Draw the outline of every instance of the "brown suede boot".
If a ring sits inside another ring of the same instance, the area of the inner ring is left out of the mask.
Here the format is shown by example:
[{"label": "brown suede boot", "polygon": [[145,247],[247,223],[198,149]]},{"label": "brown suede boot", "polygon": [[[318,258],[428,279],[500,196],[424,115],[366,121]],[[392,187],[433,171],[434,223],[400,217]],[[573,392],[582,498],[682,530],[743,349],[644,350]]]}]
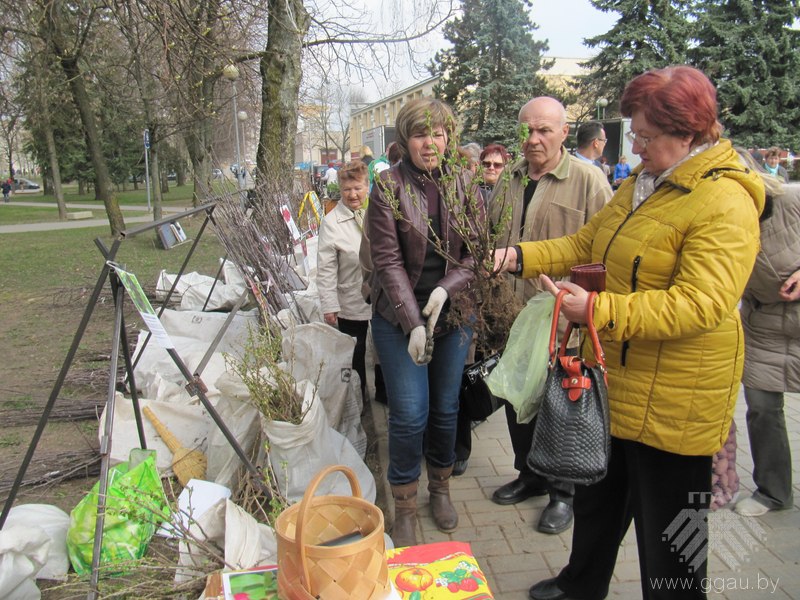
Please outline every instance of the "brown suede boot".
[{"label": "brown suede boot", "polygon": [[458,516],[450,498],[449,489],[449,480],[451,476],[453,467],[442,468],[434,467],[429,462],[427,466],[428,480],[428,490],[430,494],[430,504],[433,518],[436,525],[439,530],[445,533],[451,533],[457,528],[458,522]]},{"label": "brown suede boot", "polygon": [[394,500],[395,512],[393,528],[391,537],[395,547],[417,546],[416,537],[417,514],[416,516],[418,480],[407,484],[397,485],[391,485],[392,493]]}]

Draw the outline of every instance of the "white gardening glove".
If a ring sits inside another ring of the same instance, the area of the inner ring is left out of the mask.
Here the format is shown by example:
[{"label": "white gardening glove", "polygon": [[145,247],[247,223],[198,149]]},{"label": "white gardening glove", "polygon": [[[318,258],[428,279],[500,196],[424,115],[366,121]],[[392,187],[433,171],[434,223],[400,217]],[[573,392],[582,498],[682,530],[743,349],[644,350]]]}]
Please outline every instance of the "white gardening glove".
[{"label": "white gardening glove", "polygon": [[408,352],[415,364],[419,365],[423,365],[429,362],[432,357],[426,353],[426,341],[427,343],[426,326],[420,325],[412,329],[409,338]]},{"label": "white gardening glove", "polygon": [[437,322],[444,304],[448,297],[447,291],[439,285],[432,292],[426,305],[422,310],[422,316],[427,318],[427,331],[428,337],[432,338],[435,326]]}]

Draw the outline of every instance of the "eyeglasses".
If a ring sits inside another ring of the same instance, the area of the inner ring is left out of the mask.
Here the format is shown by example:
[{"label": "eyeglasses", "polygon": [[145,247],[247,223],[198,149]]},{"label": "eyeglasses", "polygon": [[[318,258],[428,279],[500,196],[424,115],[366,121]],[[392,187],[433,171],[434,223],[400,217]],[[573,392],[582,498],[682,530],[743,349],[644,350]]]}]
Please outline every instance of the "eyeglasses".
[{"label": "eyeglasses", "polygon": [[633,144],[638,144],[644,150],[650,142],[663,134],[663,132],[649,137],[644,136],[640,134],[637,134],[631,131],[625,132],[625,137]]},{"label": "eyeglasses", "polygon": [[605,138],[594,138],[598,141],[603,143],[607,143],[608,140]]},{"label": "eyeglasses", "polygon": [[483,168],[487,169],[491,168],[500,169],[504,168],[505,164],[505,163],[501,162],[483,161],[482,161],[481,165],[482,163]]}]

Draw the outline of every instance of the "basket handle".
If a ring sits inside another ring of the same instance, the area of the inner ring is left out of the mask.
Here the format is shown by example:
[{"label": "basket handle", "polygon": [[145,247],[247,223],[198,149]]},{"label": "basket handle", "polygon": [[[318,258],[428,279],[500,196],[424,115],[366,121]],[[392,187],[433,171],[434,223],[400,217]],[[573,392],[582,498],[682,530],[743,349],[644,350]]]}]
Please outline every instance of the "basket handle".
[{"label": "basket handle", "polygon": [[329,465],[317,473],[308,486],[301,501],[296,524],[295,535],[295,541],[298,546],[301,561],[303,581],[303,585],[310,594],[315,595],[311,588],[311,581],[307,562],[306,545],[303,539],[303,532],[310,504],[321,481],[330,474],[338,471],[344,474],[349,481],[353,498],[362,498],[362,494],[360,484],[353,470],[344,465]]}]

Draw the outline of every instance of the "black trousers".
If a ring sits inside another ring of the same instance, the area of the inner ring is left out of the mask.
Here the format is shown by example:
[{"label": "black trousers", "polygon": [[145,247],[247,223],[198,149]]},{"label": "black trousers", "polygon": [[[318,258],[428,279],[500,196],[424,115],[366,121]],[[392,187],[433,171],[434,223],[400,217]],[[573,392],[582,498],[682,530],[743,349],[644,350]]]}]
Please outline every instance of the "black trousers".
[{"label": "black trousers", "polygon": [[[607,477],[592,486],[577,486],[574,504],[574,523],[572,547],[569,563],[558,576],[558,586],[571,597],[584,600],[602,599],[606,597],[616,562],[618,550],[632,520],[635,524],[642,584],[643,600],[706,599],[702,584],[707,572],[708,531],[706,518],[711,497],[712,456],[684,456],[664,451],[636,442],[612,438],[610,462]],[[685,543],[681,534],[693,534]],[[677,551],[672,551],[672,544],[678,544]]]},{"label": "black trousers", "polygon": [[512,405],[506,401],[503,401],[508,429],[514,454],[514,467],[519,473],[519,478],[527,483],[536,486],[543,483],[547,486],[551,500],[560,500],[568,504],[572,504],[575,488],[573,484],[551,480],[542,481],[541,477],[530,469],[527,464],[527,457],[531,449],[536,418],[532,419],[530,423],[524,424],[517,423],[516,413]]},{"label": "black trousers", "polygon": [[362,397],[366,398],[365,392],[366,388],[366,368],[365,366],[366,344],[369,325],[369,320],[349,320],[338,317],[338,327],[339,331],[350,336],[355,338],[356,342],[353,355],[352,364],[353,368],[359,375],[361,382]]}]

